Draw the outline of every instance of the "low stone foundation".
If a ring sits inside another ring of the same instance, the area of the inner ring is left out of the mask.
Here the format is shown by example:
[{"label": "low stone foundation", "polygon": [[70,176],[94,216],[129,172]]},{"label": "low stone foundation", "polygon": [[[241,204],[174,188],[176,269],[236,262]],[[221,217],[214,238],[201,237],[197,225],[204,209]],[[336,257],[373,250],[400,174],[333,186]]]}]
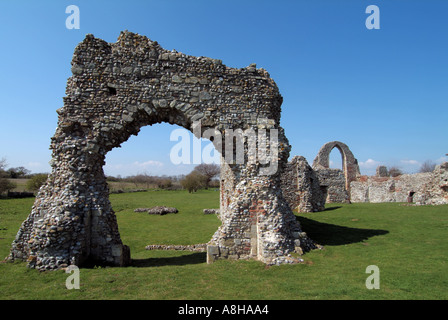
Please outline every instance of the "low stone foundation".
[{"label": "low stone foundation", "polygon": [[178,209],[173,207],[157,206],[156,207],[148,208],[138,208],[133,211],[136,212],[145,212],[149,214],[162,215],[164,215],[170,213],[178,213]]},{"label": "low stone foundation", "polygon": [[149,245],[144,248],[147,250],[167,250],[186,251],[205,252],[207,249],[207,244],[196,244],[194,245]]}]

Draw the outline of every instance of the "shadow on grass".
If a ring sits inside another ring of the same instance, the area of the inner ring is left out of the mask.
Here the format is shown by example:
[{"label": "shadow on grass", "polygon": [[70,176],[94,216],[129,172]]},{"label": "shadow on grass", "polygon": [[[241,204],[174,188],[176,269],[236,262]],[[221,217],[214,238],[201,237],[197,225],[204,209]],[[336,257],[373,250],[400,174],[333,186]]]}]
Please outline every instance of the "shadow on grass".
[{"label": "shadow on grass", "polygon": [[336,206],[334,207],[329,207],[324,209],[323,211],[330,211],[335,210],[343,207],[341,206]]},{"label": "shadow on grass", "polygon": [[178,265],[176,266],[182,265],[201,264],[206,262],[206,252],[194,252],[196,253],[187,254],[179,256],[171,257],[156,258],[138,259],[132,259],[131,266],[134,267],[150,267],[169,266]]},{"label": "shadow on grass", "polygon": [[335,246],[356,243],[365,241],[369,238],[390,233],[386,230],[376,229],[366,229],[354,228],[319,222],[302,216],[298,216],[297,219],[308,236],[317,243],[324,246],[326,245]]}]

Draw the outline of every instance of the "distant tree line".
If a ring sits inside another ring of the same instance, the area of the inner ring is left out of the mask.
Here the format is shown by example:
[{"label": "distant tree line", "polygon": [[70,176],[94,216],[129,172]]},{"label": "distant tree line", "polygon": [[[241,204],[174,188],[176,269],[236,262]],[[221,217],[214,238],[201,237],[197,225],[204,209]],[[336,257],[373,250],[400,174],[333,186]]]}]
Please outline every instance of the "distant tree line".
[{"label": "distant tree line", "polygon": [[128,183],[133,184],[135,188],[144,188],[148,189],[152,188],[165,189],[178,189],[181,187],[177,187],[180,177],[174,176],[165,176],[167,175],[159,176],[155,176],[144,173],[143,174],[139,174],[131,176],[123,177],[119,175],[115,177],[113,176],[107,176],[106,178],[108,182],[116,182],[120,187],[120,183]]},{"label": "distant tree line", "polygon": [[7,192],[10,190],[14,189],[16,186],[16,184],[12,182],[8,179],[9,177],[6,171],[6,165],[7,167],[6,158],[5,160],[4,158],[0,160],[0,194]]},{"label": "distant tree line", "polygon": [[124,184],[133,184],[135,189],[142,188],[148,189],[152,188],[159,189],[172,190],[185,189],[190,192],[195,192],[200,189],[215,188],[219,188],[220,184],[219,180],[215,179],[220,174],[220,167],[215,164],[201,164],[196,166],[192,172],[187,175],[167,176],[168,175],[158,176],[150,175],[146,173],[124,177],[118,176],[107,176],[107,181],[112,183],[114,183],[114,188],[121,190],[125,189],[126,185]]},{"label": "distant tree line", "polygon": [[[158,189],[173,190],[184,189],[189,191],[190,193],[198,191],[199,189],[216,188],[220,187],[219,175],[220,173],[220,166],[215,164],[201,164],[195,167],[193,171],[186,175],[168,176],[167,175],[159,176],[150,175],[146,173],[126,177],[116,176],[106,176],[107,181],[114,184],[114,188],[123,189],[131,184],[136,188],[148,189],[153,188]],[[3,157],[0,161],[0,195],[7,193],[16,188],[18,184],[13,180],[18,179],[27,179],[25,188],[29,191],[38,191],[41,186],[47,181],[48,173],[40,173],[32,174],[31,171],[23,167],[17,167],[7,168],[7,162]]]},{"label": "distant tree line", "polygon": [[219,175],[220,171],[220,167],[215,164],[201,164],[196,166],[194,170],[183,179],[181,180],[181,184],[183,188],[187,190],[191,193],[203,188],[207,189],[211,187],[218,188],[220,184],[219,180],[214,180],[212,179]]},{"label": "distant tree line", "polygon": [[48,174],[44,173],[38,173],[32,174],[30,170],[26,169],[25,167],[21,167],[7,168],[7,163],[5,158],[0,159],[0,195],[4,193],[8,193],[17,187],[17,183],[13,179],[28,179],[26,183],[26,190],[31,191],[37,191],[41,186],[47,180]]},{"label": "distant tree line", "polygon": [[24,178],[29,178],[32,176],[31,171],[27,169],[24,167],[19,167],[6,169],[7,163],[6,165],[6,160],[3,158],[0,162],[0,177],[5,178],[13,179]]}]

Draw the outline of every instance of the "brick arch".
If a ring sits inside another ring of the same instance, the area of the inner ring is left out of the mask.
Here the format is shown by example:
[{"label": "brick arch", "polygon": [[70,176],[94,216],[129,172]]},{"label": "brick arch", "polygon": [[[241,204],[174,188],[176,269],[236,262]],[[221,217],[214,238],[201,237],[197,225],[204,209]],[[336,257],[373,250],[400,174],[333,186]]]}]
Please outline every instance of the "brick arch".
[{"label": "brick arch", "polygon": [[[258,161],[248,163],[248,140],[244,145],[244,164],[222,161],[221,214],[222,223],[208,244],[207,255],[208,263],[221,258],[239,259],[252,258],[271,264],[297,261],[287,256],[292,251],[307,251],[315,247],[314,243],[306,236],[283,197],[280,186],[280,174],[287,161],[290,146],[279,123],[282,98],[275,83],[266,71],[253,65],[240,69],[229,68],[219,60],[202,57],[195,57],[163,49],[158,43],[138,34],[125,31],[121,33],[116,43],[108,43],[89,34],[76,48],[72,60],[72,76],[68,78],[64,106],[58,110],[58,126],[51,140],[52,158],[52,171],[45,185],[40,189],[31,212],[20,228],[11,250],[10,259],[28,260],[30,266],[40,269],[56,269],[72,264],[80,265],[92,259],[97,263],[124,266],[130,262],[130,250],[121,240],[116,219],[108,197],[108,188],[103,170],[106,154],[114,148],[118,147],[132,135],[137,135],[141,127],[161,122],[177,124],[199,135],[208,128],[224,137],[231,130],[252,130],[258,134],[262,131],[278,132],[278,143],[269,147],[279,151],[276,160],[277,170],[268,174],[261,174],[266,165]],[[223,158],[236,150],[221,148]],[[198,134],[194,127],[198,122],[202,125]]]},{"label": "brick arch", "polygon": [[347,145],[339,141],[333,141],[325,144],[321,147],[316,157],[313,162],[313,169],[318,170],[325,169],[329,169],[329,159],[331,151],[336,148],[340,151],[342,158],[342,166],[345,178],[345,186],[347,191],[350,192],[350,183],[356,180],[356,177],[360,175],[360,171],[357,159],[356,159],[351,151]]}]

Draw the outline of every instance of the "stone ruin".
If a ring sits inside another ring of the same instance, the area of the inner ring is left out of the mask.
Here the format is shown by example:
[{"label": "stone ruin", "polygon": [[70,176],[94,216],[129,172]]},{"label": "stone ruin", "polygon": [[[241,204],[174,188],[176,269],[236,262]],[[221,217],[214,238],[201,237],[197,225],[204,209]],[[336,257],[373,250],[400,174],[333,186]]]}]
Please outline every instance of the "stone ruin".
[{"label": "stone ruin", "polygon": [[[329,142],[322,146],[314,160],[312,168],[303,156],[295,156],[287,165],[282,174],[282,186],[284,195],[293,210],[296,209],[300,212],[313,212],[325,210],[325,203],[350,203],[350,198],[351,182],[356,180],[360,176],[360,172],[357,160],[346,144],[338,141]],[[343,170],[329,168],[329,160],[330,152],[336,147],[341,153],[343,165]]]},{"label": "stone ruin", "polygon": [[[267,72],[253,64],[245,68],[237,69],[227,67],[219,60],[203,57],[197,57],[163,49],[158,43],[138,34],[125,31],[121,33],[116,43],[108,43],[89,34],[76,48],[72,60],[72,76],[68,78],[63,108],[58,109],[58,126],[51,140],[52,159],[50,163],[52,170],[46,182],[39,191],[29,216],[22,224],[12,245],[9,260],[25,260],[30,267],[42,270],[58,269],[73,265],[81,266],[88,262],[105,265],[125,266],[130,263],[130,249],[121,241],[116,218],[109,200],[109,190],[103,170],[107,153],[138,133],[141,127],[162,122],[179,125],[191,131],[199,138],[205,130],[212,129],[222,137],[229,131],[250,129],[256,132],[277,129],[277,171],[264,175],[266,164],[261,161],[249,161],[249,141],[244,142],[244,163],[237,163],[224,160],[229,153],[236,153],[235,149],[221,149],[220,226],[206,246],[207,262],[211,263],[217,259],[255,259],[268,264],[293,263],[298,261],[290,253],[302,253],[318,247],[302,230],[292,210],[298,208],[303,211],[322,211],[326,202],[341,202],[354,201],[363,185],[357,162],[346,145],[336,141],[324,144],[310,168],[304,157],[296,157],[288,164],[290,145],[280,124],[282,98],[276,85]],[[422,203],[433,204],[448,203],[448,164],[444,163],[437,168],[412,195]],[[329,154],[335,146],[342,153],[344,170],[329,169]],[[368,187],[369,198],[359,198],[360,202],[371,201],[372,188]],[[201,125],[200,133],[196,132],[194,124],[199,121]],[[218,147],[219,141],[210,135],[210,140]],[[395,186],[387,185],[388,191],[400,189]]]},{"label": "stone ruin", "polygon": [[171,213],[178,213],[178,209],[173,207],[159,206],[154,206],[156,207],[146,208],[140,208],[134,209],[134,212],[140,213],[138,212],[144,212],[149,214],[160,215],[165,215]]},{"label": "stone ruin", "polygon": [[[46,182],[39,191],[29,216],[22,224],[12,245],[9,260],[27,260],[30,267],[45,270],[63,268],[69,265],[81,266],[87,262],[119,266],[129,265],[131,250],[121,240],[115,215],[109,200],[109,191],[103,170],[107,153],[122,144],[132,135],[137,135],[141,127],[163,122],[179,125],[194,132],[193,123],[201,121],[201,130],[212,129],[224,136],[229,129],[278,130],[278,170],[270,175],[261,174],[266,164],[257,161],[248,163],[248,152],[244,152],[244,164],[221,161],[220,217],[222,224],[207,245],[207,263],[219,259],[254,259],[270,264],[297,262],[289,253],[296,252],[303,253],[317,246],[307,237],[282,194],[280,176],[287,162],[290,146],[280,123],[282,98],[276,85],[267,72],[253,64],[245,68],[236,69],[225,66],[222,61],[205,57],[197,57],[163,49],[158,43],[138,34],[125,31],[120,34],[116,43],[108,43],[89,34],[76,48],[72,60],[72,76],[68,79],[63,107],[58,110],[58,125],[51,142],[52,157],[51,164],[52,170]],[[222,159],[233,150],[222,150]],[[244,151],[249,148],[245,142]]]},{"label": "stone ruin", "polygon": [[[327,202],[349,203],[350,201],[351,182],[356,180],[360,173],[358,162],[351,151],[346,144],[338,141],[333,141],[327,143],[322,146],[313,162],[313,168],[316,172],[319,178],[320,184],[326,189],[327,197]],[[329,166],[329,157],[331,152],[335,147],[340,151],[342,158],[342,166],[343,170],[337,169],[331,169]]]},{"label": "stone ruin", "polygon": [[311,212],[322,211],[325,209],[326,195],[326,188],[321,186],[318,176],[303,156],[295,156],[287,165],[281,176],[281,181],[284,198],[286,199],[293,210],[296,209],[300,212]]},{"label": "stone ruin", "polygon": [[[448,204],[448,162],[443,163],[435,168],[433,172],[400,175],[395,177],[390,177],[387,168],[383,166],[378,166],[375,176],[361,176],[357,160],[346,144],[338,141],[333,141],[322,146],[311,167],[303,156],[296,156],[287,164],[281,176],[281,184],[284,196],[292,209],[301,212],[313,212],[325,210],[325,203],[352,203],[369,202],[373,203],[390,202],[406,202],[418,205],[433,205]],[[333,148],[339,148],[343,161],[343,170],[329,168],[329,155]]]},{"label": "stone ruin", "polygon": [[448,204],[448,161],[436,166],[433,172],[418,173],[412,174],[404,174],[394,177],[390,177],[385,174],[385,168],[377,167],[377,174],[374,176],[360,176],[357,180],[351,183],[351,202],[368,202],[372,203],[391,202],[405,202],[412,203],[416,205],[437,205]]}]

